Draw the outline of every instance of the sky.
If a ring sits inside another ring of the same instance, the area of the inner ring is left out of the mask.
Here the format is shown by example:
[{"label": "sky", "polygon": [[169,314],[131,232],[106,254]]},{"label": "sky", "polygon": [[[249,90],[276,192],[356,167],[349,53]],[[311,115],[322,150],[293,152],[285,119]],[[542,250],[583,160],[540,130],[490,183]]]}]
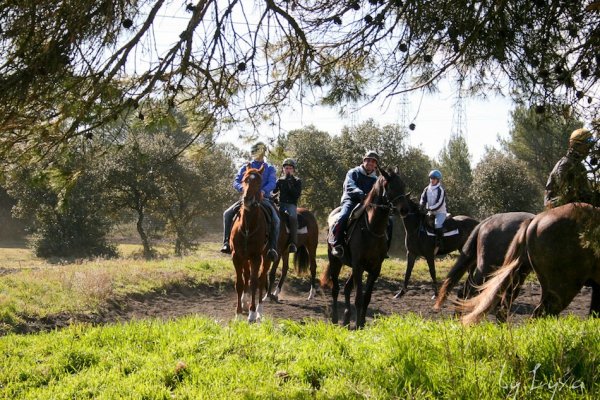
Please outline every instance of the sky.
[{"label": "sky", "polygon": [[[348,113],[342,118],[336,109],[328,107],[310,107],[297,104],[284,115],[279,125],[260,127],[260,139],[268,142],[279,134],[279,130],[285,132],[310,125],[334,135],[339,134],[344,126],[354,126],[370,118],[381,126],[393,123],[402,124],[415,123],[415,129],[409,132],[410,146],[419,147],[431,158],[436,158],[447,143],[451,135],[459,131],[465,136],[471,156],[471,162],[474,167],[484,154],[486,146],[498,147],[497,140],[498,136],[507,137],[509,130],[510,113],[514,106],[510,99],[494,97],[485,100],[464,98],[462,102],[462,113],[457,112],[456,101],[456,92],[447,81],[442,81],[439,93],[431,94],[411,93],[403,98],[399,96],[384,104],[377,102]],[[181,3],[174,2],[172,12],[159,13],[155,29],[157,50],[167,49],[181,31],[189,17]],[[221,135],[221,140],[237,143],[241,132],[247,132],[248,126],[239,126]],[[404,108],[406,116],[403,122],[402,113]],[[457,120],[457,115],[461,115],[462,123]]]},{"label": "sky", "polygon": [[[431,158],[436,158],[447,143],[453,133],[462,132],[468,144],[472,165],[476,164],[484,154],[486,146],[499,148],[497,140],[498,136],[507,138],[510,127],[510,113],[514,107],[513,102],[509,99],[496,96],[485,99],[462,98],[462,114],[456,108],[456,94],[448,84],[442,84],[439,93],[433,94],[412,93],[407,96],[405,108],[406,112],[405,124],[415,123],[415,129],[409,132],[410,146],[419,147]],[[402,110],[402,100],[399,96],[388,105],[375,103],[353,112],[342,118],[336,109],[328,107],[302,107],[298,105],[282,118],[281,125],[274,128],[265,130],[262,139],[267,140],[275,135],[279,129],[286,131],[313,124],[318,129],[334,135],[339,134],[344,126],[354,126],[371,118],[381,126],[395,123],[403,125]],[[459,120],[458,115],[463,115]]]}]

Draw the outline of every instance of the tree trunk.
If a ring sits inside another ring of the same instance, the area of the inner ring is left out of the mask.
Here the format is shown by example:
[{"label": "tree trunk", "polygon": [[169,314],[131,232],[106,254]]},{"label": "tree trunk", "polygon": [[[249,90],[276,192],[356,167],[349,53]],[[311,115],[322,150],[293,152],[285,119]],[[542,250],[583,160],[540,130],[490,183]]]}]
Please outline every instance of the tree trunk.
[{"label": "tree trunk", "polygon": [[143,254],[144,258],[148,259],[152,258],[152,251],[147,235],[144,230],[143,225],[144,216],[143,209],[138,209],[138,218],[136,226],[142,242],[143,248]]}]

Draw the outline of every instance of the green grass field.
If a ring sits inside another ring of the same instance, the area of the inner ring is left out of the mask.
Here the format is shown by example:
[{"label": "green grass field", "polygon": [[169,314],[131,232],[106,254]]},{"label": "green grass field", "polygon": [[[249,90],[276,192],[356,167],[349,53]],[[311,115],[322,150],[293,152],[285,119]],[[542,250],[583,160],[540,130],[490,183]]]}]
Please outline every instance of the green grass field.
[{"label": "green grass field", "polygon": [[[530,399],[594,399],[600,397],[600,321],[574,318],[543,319],[515,325],[484,324],[465,328],[454,320],[428,321],[413,315],[378,318],[362,330],[354,331],[322,322],[299,323],[285,320],[268,320],[256,325],[233,321],[223,325],[202,317],[187,317],[172,321],[150,320],[94,327],[80,324],[52,332],[24,335],[9,333],[25,316],[41,317],[58,313],[93,313],[106,302],[136,293],[158,290],[167,286],[231,281],[234,275],[230,260],[218,254],[218,243],[209,243],[201,246],[195,254],[182,258],[165,257],[154,261],[144,261],[127,256],[139,251],[136,246],[122,246],[122,259],[87,261],[69,264],[53,264],[34,258],[27,249],[5,248],[0,250],[4,262],[0,279],[0,352],[0,399],[106,399],[295,398],[412,398],[485,399],[507,398]],[[382,276],[397,278],[405,267],[404,260],[392,259],[385,262]],[[415,269],[413,279],[429,280],[426,265],[420,264]],[[438,264],[438,276],[443,277],[452,263],[450,259]],[[325,265],[325,248],[319,248],[319,269]]]}]

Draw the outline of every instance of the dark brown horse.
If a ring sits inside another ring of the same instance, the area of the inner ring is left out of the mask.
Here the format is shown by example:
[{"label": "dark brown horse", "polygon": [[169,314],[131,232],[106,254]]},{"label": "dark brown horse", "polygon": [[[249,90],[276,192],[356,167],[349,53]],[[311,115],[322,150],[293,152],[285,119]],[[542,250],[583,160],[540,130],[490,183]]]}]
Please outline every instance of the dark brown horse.
[{"label": "dark brown horse", "polygon": [[468,324],[479,321],[487,311],[502,301],[510,305],[518,293],[518,289],[531,271],[535,271],[541,286],[541,299],[534,312],[534,316],[549,315],[557,315],[568,306],[584,285],[592,286],[592,298],[589,313],[597,316],[600,311],[600,255],[598,251],[600,240],[597,229],[600,223],[600,209],[584,203],[572,203],[548,210],[539,214],[531,220],[523,222],[510,245],[503,265],[483,287],[483,291],[477,296],[462,302],[462,310],[470,312],[462,318],[463,323]]},{"label": "dark brown horse", "polygon": [[[238,219],[233,222],[230,242],[233,263],[236,271],[236,281],[235,286],[237,294],[237,300],[236,319],[241,317],[246,293],[249,289],[251,295],[248,317],[248,322],[255,322],[261,318],[263,289],[266,289],[266,281],[269,262],[266,253],[268,249],[266,245],[268,228],[265,212],[261,206],[262,194],[261,190],[263,166],[259,169],[254,169],[248,164],[242,183],[243,188],[242,205]],[[257,290],[258,288],[258,307],[256,306]]]},{"label": "dark brown horse", "polygon": [[[339,292],[339,275],[343,265],[349,265],[352,270],[350,276],[344,285],[345,307],[342,325],[349,326],[351,313],[350,297],[353,286],[355,290],[356,325],[359,329],[365,325],[366,311],[371,299],[374,284],[380,273],[382,264],[388,249],[386,231],[390,215],[398,211],[399,207],[405,208],[406,199],[405,184],[397,174],[397,170],[387,172],[380,170],[380,175],[364,202],[364,211],[362,215],[349,224],[348,237],[344,252],[343,261],[331,254],[332,246],[328,244],[328,264],[321,276],[321,285],[330,287],[333,299],[332,312],[332,323],[338,323],[338,314],[337,299]],[[368,274],[366,285],[363,292],[362,275],[365,270]]]},{"label": "dark brown horse", "polygon": [[502,265],[506,253],[512,240],[523,221],[534,219],[535,215],[527,212],[510,212],[495,214],[487,218],[475,227],[466,241],[458,258],[449,272],[441,287],[433,310],[439,310],[453,287],[459,282],[463,275],[467,272],[467,277],[460,297],[464,299],[472,297],[488,276]]},{"label": "dark brown horse", "polygon": [[[298,225],[297,246],[297,251],[294,255],[294,264],[296,271],[299,275],[305,273],[310,265],[311,281],[311,288],[308,297],[309,301],[315,296],[316,290],[316,271],[317,267],[316,258],[316,254],[319,234],[318,229],[318,224],[315,217],[308,209],[302,208],[298,208],[297,212],[299,221]],[[281,226],[278,244],[278,253],[280,256],[273,264],[269,273],[269,287],[267,292],[269,297],[274,300],[278,300],[278,296],[281,290],[288,272],[289,264],[289,233],[287,232],[285,220],[290,217],[286,214],[281,217]],[[280,279],[274,290],[277,268],[281,259],[283,263]]]},{"label": "dark brown horse", "polygon": [[418,257],[424,257],[427,262],[432,280],[434,299],[438,294],[435,265],[435,257],[443,256],[462,248],[470,234],[479,222],[473,218],[461,215],[455,216],[445,221],[444,227],[450,227],[450,233],[457,230],[459,232],[448,236],[444,236],[442,244],[437,253],[435,253],[435,236],[427,229],[430,224],[427,214],[421,211],[418,204],[408,198],[408,210],[400,213],[405,229],[405,244],[407,251],[407,267],[403,287],[396,293],[395,298],[401,298],[407,291],[410,278],[415,262]]}]

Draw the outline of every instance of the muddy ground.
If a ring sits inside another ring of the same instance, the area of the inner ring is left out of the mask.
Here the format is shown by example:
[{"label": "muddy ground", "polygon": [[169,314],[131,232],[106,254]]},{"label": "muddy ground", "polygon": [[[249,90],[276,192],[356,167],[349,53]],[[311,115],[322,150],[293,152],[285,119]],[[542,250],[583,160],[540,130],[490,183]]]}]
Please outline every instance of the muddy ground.
[{"label": "muddy ground", "polygon": [[[64,314],[42,319],[30,319],[16,329],[21,333],[39,332],[63,327],[75,322],[86,322],[94,325],[145,319],[173,319],[189,315],[203,315],[226,325],[235,315],[236,296],[232,281],[218,284],[193,287],[174,287],[155,293],[149,293],[142,296],[131,296],[119,302],[108,303],[102,311],[95,315],[74,315]],[[455,311],[449,301],[439,313],[432,311],[432,291],[430,282],[414,282],[409,287],[408,293],[400,299],[393,298],[401,282],[383,279],[378,279],[368,311],[367,324],[377,315],[384,315],[415,313],[429,319],[451,318]],[[324,293],[320,288],[315,299],[307,300],[310,287],[309,278],[288,277],[278,301],[265,301],[264,313],[267,318],[278,319],[289,319],[301,322],[307,319],[326,321],[330,319],[331,296],[329,292]],[[536,283],[526,283],[512,309],[511,321],[522,321],[530,316],[540,297],[540,286]],[[591,298],[591,288],[583,288],[581,292],[561,315],[572,314],[583,317],[587,317]],[[340,305],[339,315],[341,319],[343,305]],[[339,299],[343,303],[343,295]]]}]

